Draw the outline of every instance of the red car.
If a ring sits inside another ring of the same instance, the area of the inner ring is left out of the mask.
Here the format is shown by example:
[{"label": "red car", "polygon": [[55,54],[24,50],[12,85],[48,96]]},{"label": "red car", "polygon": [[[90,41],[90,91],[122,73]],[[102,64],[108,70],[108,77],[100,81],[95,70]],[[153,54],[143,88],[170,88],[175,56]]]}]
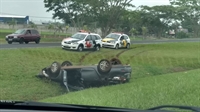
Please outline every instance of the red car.
[{"label": "red car", "polygon": [[39,44],[41,37],[38,31],[34,29],[20,29],[16,31],[12,34],[8,35],[7,35],[5,40],[9,43],[7,44],[12,44],[14,42],[20,42],[18,43],[23,44],[25,42],[27,44],[30,42],[36,42],[34,43]]}]

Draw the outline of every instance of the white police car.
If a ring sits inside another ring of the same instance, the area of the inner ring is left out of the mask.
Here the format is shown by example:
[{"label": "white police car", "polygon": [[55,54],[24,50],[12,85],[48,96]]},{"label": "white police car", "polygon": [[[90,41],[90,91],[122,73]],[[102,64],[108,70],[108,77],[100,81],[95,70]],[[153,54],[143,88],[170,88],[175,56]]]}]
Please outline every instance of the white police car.
[{"label": "white police car", "polygon": [[102,46],[102,41],[101,41],[102,39],[100,35],[95,33],[92,33],[84,31],[81,31],[76,33],[70,37],[63,39],[61,43],[62,48],[65,49],[75,50],[82,51],[85,49],[93,49],[97,51],[99,51]]}]

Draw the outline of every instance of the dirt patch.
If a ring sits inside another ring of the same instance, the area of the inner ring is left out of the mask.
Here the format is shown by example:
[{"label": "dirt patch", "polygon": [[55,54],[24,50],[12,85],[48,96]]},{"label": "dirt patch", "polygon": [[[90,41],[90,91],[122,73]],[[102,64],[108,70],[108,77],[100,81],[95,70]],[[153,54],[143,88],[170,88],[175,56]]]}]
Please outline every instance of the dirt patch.
[{"label": "dirt patch", "polygon": [[[122,51],[115,55],[109,56],[107,59],[117,58],[118,59],[120,55],[121,55],[127,51],[129,51],[129,50],[143,47],[145,46],[137,46],[139,47],[135,47],[128,49],[126,49]],[[96,51],[92,51],[87,53],[86,53],[81,57],[79,61],[79,65],[82,65],[82,62],[85,60],[83,59],[87,59],[85,58],[90,55],[90,54],[95,52]],[[110,52],[112,51],[105,51],[107,52],[103,52],[103,54],[107,54],[105,53]],[[96,58],[96,57],[95,56],[95,58]]]},{"label": "dirt patch", "polygon": [[122,51],[115,55],[113,55],[110,57],[108,58],[112,58],[116,57],[118,59],[120,56],[121,55],[127,51],[138,48],[145,47],[143,46],[138,46],[140,47],[135,47],[128,49]]},{"label": "dirt patch", "polygon": [[119,58],[119,56],[129,50],[131,49],[127,49],[125,50],[124,50],[120,52],[116,55],[116,58]]},{"label": "dirt patch", "polygon": [[[96,52],[97,51],[92,51],[87,53],[86,53],[81,57],[79,61],[79,65],[82,65],[82,62],[85,61],[83,60],[87,58],[87,56],[88,56],[92,53]],[[101,53],[105,54],[109,52],[111,51],[106,51]],[[97,56],[92,57],[95,58],[97,58]]]},{"label": "dirt patch", "polygon": [[82,65],[83,60],[90,54],[94,52],[94,51],[86,53],[80,58],[79,63],[79,65]]},{"label": "dirt patch", "polygon": [[188,70],[182,67],[175,67],[173,68],[168,69],[172,72],[182,72]]},{"label": "dirt patch", "polygon": [[141,54],[149,51],[152,50],[152,49],[148,50],[144,50],[133,55],[127,60],[126,64],[129,64],[132,59],[136,56],[140,55]]}]

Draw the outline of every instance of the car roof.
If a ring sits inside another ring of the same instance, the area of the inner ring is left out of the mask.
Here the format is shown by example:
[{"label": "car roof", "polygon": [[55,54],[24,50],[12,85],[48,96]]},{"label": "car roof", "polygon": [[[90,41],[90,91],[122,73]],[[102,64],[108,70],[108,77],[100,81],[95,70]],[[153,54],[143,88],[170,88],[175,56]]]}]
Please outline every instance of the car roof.
[{"label": "car roof", "polygon": [[129,37],[128,35],[120,32],[113,32],[109,34],[115,34],[128,36]]},{"label": "car roof", "polygon": [[[21,30],[35,30],[37,29],[31,28],[21,28]],[[18,30],[20,30],[19,28]]]},{"label": "car roof", "polygon": [[94,35],[98,35],[99,37],[99,34],[95,33],[83,32],[76,32],[79,34],[83,34],[87,35],[91,34]]}]

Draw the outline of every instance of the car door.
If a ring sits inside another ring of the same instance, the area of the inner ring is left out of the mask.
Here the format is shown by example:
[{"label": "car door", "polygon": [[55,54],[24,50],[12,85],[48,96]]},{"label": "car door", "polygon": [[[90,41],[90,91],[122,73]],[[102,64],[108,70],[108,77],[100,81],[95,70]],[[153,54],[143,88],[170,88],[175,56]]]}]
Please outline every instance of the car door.
[{"label": "car door", "polygon": [[92,47],[94,48],[96,45],[97,44],[99,43],[97,38],[96,35],[91,35],[92,39]]},{"label": "car door", "polygon": [[124,43],[123,41],[124,45],[123,47],[127,47],[127,44],[130,43],[130,40],[127,35],[124,35]]},{"label": "car door", "polygon": [[100,36],[96,35],[94,35],[96,43],[97,44],[101,45],[99,46],[102,47],[102,40]]},{"label": "car door", "polygon": [[126,41],[127,39],[127,43],[131,43],[130,40],[130,39],[126,34],[125,36]]},{"label": "car door", "polygon": [[88,35],[85,40],[84,48],[87,49],[89,49],[93,47],[92,36],[90,35]]},{"label": "car door", "polygon": [[25,41],[31,41],[31,35],[32,37],[31,30],[26,30],[26,32],[24,36]]},{"label": "car door", "polygon": [[36,39],[38,36],[36,31],[35,30],[31,30],[31,38],[30,36],[31,41],[37,40]]},{"label": "car door", "polygon": [[119,45],[120,49],[122,47],[124,47],[124,36],[122,35],[119,39],[120,43]]}]

